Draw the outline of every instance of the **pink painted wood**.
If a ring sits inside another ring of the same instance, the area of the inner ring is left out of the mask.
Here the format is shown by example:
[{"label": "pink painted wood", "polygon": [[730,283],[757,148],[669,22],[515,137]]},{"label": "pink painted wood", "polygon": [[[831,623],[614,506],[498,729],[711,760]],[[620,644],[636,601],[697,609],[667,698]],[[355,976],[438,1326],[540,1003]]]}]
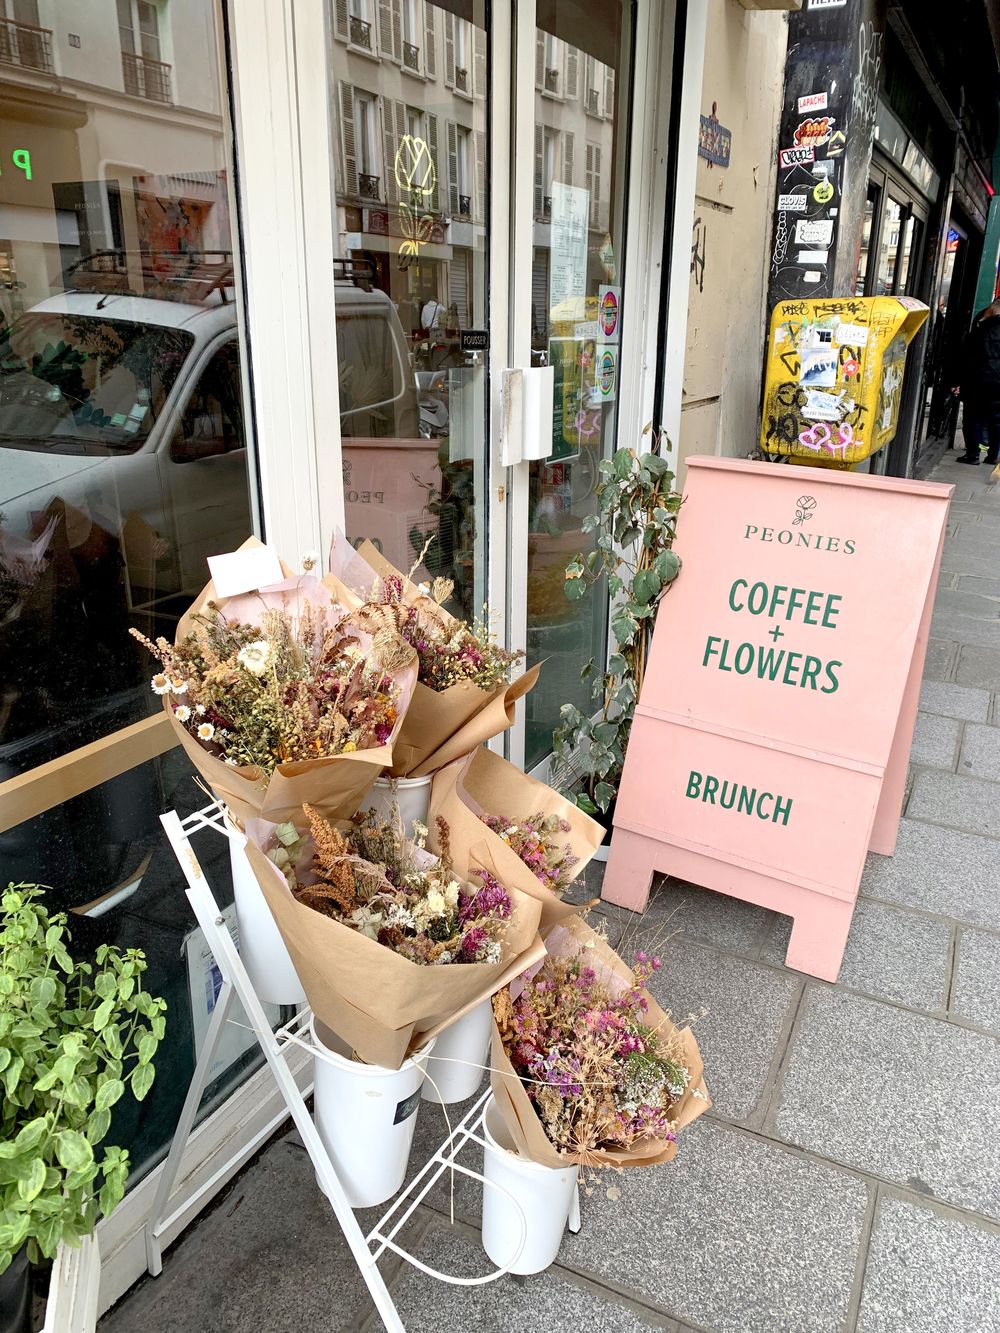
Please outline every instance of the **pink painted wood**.
[{"label": "pink painted wood", "polygon": [[[686,565],[660,609],[617,802],[615,826],[602,894],[606,900],[642,911],[656,870],[788,915],[793,922],[787,965],[831,981],[837,978],[867,851],[894,850],[951,486],[720,459],[692,458],[676,547]],[[735,669],[772,648],[799,656],[772,675],[773,656],[762,673]],[[749,590],[761,583],[769,599],[755,615],[748,610]],[[809,657],[821,664],[800,687]],[[784,603],[769,601],[773,588],[782,587]],[[786,615],[791,588],[802,592]],[[721,665],[720,644],[730,643]]]}]

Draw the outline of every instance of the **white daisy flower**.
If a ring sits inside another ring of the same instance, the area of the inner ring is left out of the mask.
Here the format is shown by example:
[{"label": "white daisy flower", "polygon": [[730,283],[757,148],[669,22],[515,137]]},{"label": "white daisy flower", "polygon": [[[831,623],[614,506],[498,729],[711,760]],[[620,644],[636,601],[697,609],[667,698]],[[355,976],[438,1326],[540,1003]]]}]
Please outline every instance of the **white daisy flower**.
[{"label": "white daisy flower", "polygon": [[195,706],[195,712],[199,715],[204,715],[207,710],[205,705],[199,704]]},{"label": "white daisy flower", "polygon": [[309,550],[301,554],[301,562],[304,573],[309,574],[320,564],[321,558],[319,552],[313,550]]},{"label": "white daisy flower", "polygon": [[151,681],[151,687],[154,693],[161,696],[170,692],[171,686],[171,682],[165,674],[159,673],[154,675]]},{"label": "white daisy flower", "polygon": [[431,916],[439,916],[444,914],[446,910],[446,906],[445,899],[442,893],[436,890],[431,890],[427,895],[425,899],[427,910]]},{"label": "white daisy flower", "polygon": [[171,689],[175,694],[180,695],[186,692],[188,688],[188,681],[181,678],[171,678],[170,685]]},{"label": "white daisy flower", "polygon": [[197,737],[203,741],[210,741],[214,738],[215,732],[215,728],[211,723],[205,722],[199,725],[197,729]]},{"label": "white daisy flower", "polygon": [[175,710],[175,715],[178,721],[185,724],[191,717],[191,709],[186,705],[181,704]]},{"label": "white daisy flower", "polygon": [[268,668],[273,654],[271,644],[265,639],[261,639],[244,646],[237,655],[238,662],[253,675],[260,676]]}]

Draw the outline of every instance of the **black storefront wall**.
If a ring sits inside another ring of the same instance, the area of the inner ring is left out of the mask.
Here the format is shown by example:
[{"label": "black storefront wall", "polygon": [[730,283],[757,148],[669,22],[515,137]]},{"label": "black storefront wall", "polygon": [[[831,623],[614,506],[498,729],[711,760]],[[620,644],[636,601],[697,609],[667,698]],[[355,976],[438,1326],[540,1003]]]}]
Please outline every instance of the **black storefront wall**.
[{"label": "black storefront wall", "polygon": [[870,161],[884,43],[885,7],[881,0],[855,0],[817,5],[815,0],[809,7],[790,14],[782,116],[777,145],[778,163],[767,309],[782,300],[853,294],[863,226],[868,168]]}]

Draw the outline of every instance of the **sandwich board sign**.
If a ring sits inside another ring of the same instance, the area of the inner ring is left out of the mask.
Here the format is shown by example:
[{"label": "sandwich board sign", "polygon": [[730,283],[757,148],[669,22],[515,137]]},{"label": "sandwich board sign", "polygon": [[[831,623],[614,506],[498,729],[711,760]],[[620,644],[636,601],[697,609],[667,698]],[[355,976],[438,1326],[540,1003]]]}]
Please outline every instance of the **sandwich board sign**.
[{"label": "sandwich board sign", "polygon": [[654,870],[793,916],[787,965],[831,981],[837,977],[867,852],[894,852],[952,486],[743,460],[688,458],[688,477],[675,546],[684,566],[659,607],[650,656],[626,755],[602,897],[638,911],[644,908]]}]

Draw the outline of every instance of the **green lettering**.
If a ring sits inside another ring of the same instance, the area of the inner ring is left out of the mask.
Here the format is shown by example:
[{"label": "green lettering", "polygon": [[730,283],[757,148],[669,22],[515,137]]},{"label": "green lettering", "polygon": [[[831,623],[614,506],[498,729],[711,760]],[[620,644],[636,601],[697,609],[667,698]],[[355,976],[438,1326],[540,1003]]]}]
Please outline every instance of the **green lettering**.
[{"label": "green lettering", "polygon": [[797,652],[789,652],[786,658],[785,669],[783,675],[783,683],[790,685],[795,685],[799,683],[797,679],[792,678],[797,671],[803,655]]},{"label": "green lettering", "polygon": [[851,554],[855,553],[856,547],[855,543],[853,539],[846,539],[844,546],[845,553]]},{"label": "green lettering", "polygon": [[734,599],[737,589],[741,587],[745,589],[749,586],[745,579],[739,578],[734,581],[730,590],[729,597],[729,605],[733,611],[738,612],[743,609],[742,604],[737,605]]},{"label": "green lettering", "polygon": [[824,694],[831,694],[835,692],[839,689],[839,680],[833,668],[842,667],[843,663],[839,661],[831,661],[826,664],[825,671],[829,684],[822,687],[821,690]]},{"label": "green lettering", "polygon": [[836,618],[839,613],[839,603],[843,600],[842,595],[832,594],[827,597],[827,602],[822,621],[823,626],[829,628],[837,627],[832,623]]},{"label": "green lettering", "polygon": [[772,817],[764,811],[764,802],[768,800],[774,800],[773,794],[769,792],[763,792],[759,797],[756,803],[756,808],[755,812],[758,818],[766,821]]},{"label": "green lettering", "polygon": [[703,658],[703,666],[707,666],[711,657],[719,652],[716,646],[722,641],[719,637],[711,635],[707,637],[705,652]]},{"label": "green lettering", "polygon": [[806,655],[803,667],[801,684],[804,689],[807,685],[815,691],[817,688],[817,679],[822,663],[820,659],[810,655]]},{"label": "green lettering", "polygon": [[696,799],[699,797],[702,779],[702,775],[698,772],[692,770],[689,775],[688,785],[685,794],[689,798]]},{"label": "green lettering", "polygon": [[722,808],[728,810],[732,809],[736,799],[737,791],[737,785],[728,781],[723,781],[719,803]]},{"label": "green lettering", "polygon": [[13,165],[24,172],[26,179],[30,181],[32,177],[31,155],[28,149],[17,149],[12,152],[12,159]]},{"label": "green lettering", "polygon": [[705,779],[703,800],[714,805],[715,803],[715,795],[717,792],[720,784],[718,778],[712,775],[707,775]]},{"label": "green lettering", "polygon": [[757,582],[750,588],[747,600],[747,609],[754,615],[760,615],[767,607],[767,585],[762,582]]},{"label": "green lettering", "polygon": [[754,663],[755,652],[753,644],[744,642],[737,647],[734,660],[735,669],[738,674],[746,674],[750,672]]},{"label": "green lettering", "polygon": [[756,788],[748,789],[745,785],[740,788],[738,807],[738,813],[754,814],[754,805],[757,794]]},{"label": "green lettering", "polygon": [[819,607],[819,603],[823,596],[821,592],[817,591],[813,591],[808,594],[807,602],[803,616],[804,623],[811,625],[819,623],[814,617]]},{"label": "green lettering", "polygon": [[773,647],[764,648],[760,647],[758,651],[758,678],[763,679],[766,675],[772,681],[777,680],[785,654],[785,649],[777,650]]},{"label": "green lettering", "polygon": [[775,823],[779,822],[779,817],[783,826],[787,826],[789,816],[793,803],[792,798],[777,798],[775,804],[774,812],[772,818]]},{"label": "green lettering", "polygon": [[747,524],[745,531],[745,539],[750,539],[751,535],[758,533],[759,529],[757,526]]}]

